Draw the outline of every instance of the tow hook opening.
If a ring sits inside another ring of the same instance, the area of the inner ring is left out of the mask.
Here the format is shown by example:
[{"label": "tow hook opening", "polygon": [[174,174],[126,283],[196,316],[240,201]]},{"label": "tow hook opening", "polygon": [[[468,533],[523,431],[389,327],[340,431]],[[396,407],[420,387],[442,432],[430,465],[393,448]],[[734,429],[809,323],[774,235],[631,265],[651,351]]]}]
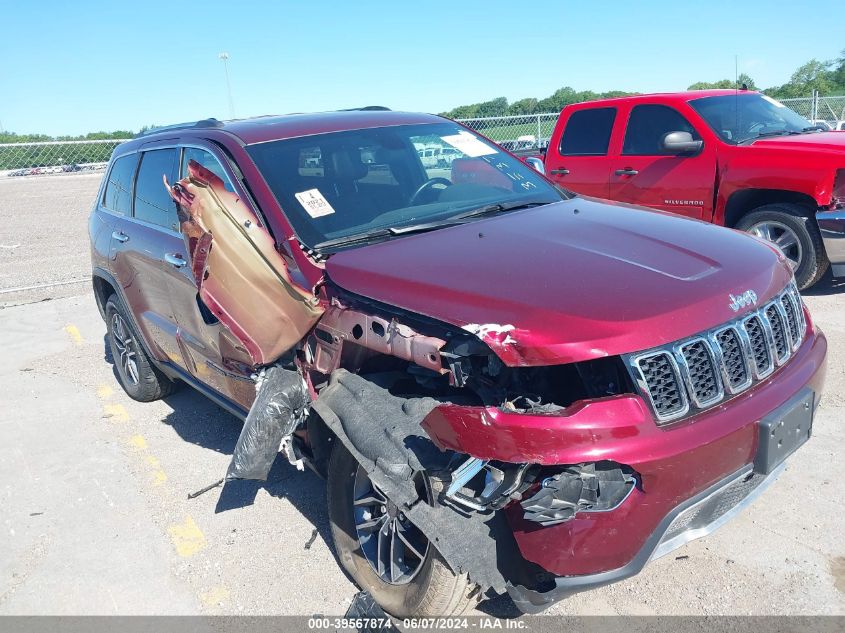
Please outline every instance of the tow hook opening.
[{"label": "tow hook opening", "polygon": [[539,488],[535,493],[521,502],[525,519],[547,527],[571,520],[580,512],[608,512],[616,509],[624,502],[637,486],[640,476],[628,466],[609,461],[592,463],[584,463],[566,467],[559,473],[538,479]]}]

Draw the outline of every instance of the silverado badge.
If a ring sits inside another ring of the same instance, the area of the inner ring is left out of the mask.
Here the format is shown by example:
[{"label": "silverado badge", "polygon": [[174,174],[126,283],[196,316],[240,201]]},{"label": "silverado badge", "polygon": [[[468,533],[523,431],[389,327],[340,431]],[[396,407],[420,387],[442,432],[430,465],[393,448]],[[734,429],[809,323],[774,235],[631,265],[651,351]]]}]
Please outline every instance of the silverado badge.
[{"label": "silverado badge", "polygon": [[757,294],[752,290],[748,290],[737,296],[730,294],[729,295],[730,300],[729,307],[735,312],[744,307],[750,305],[756,305],[757,301]]}]

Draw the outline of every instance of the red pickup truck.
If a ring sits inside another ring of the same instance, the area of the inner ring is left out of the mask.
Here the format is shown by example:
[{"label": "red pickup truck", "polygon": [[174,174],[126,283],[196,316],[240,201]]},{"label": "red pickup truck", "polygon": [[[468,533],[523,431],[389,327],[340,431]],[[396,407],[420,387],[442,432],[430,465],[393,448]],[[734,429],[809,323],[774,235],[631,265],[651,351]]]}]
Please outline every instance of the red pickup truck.
[{"label": "red pickup truck", "polygon": [[[777,244],[790,261],[800,288],[806,288],[817,282],[831,265],[834,276],[845,276],[845,133],[823,131],[777,101],[753,91],[709,90],[677,93],[638,95],[569,105],[560,114],[543,161],[548,177],[567,189],[581,194],[655,208],[749,232]],[[539,160],[526,159],[538,167]]]}]

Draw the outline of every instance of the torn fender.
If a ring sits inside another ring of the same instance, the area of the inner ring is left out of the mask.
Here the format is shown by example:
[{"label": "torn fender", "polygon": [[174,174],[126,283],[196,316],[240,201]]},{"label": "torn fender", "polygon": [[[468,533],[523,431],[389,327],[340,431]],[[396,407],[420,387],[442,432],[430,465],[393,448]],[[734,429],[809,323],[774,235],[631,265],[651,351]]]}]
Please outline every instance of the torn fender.
[{"label": "torn fender", "polygon": [[301,340],[321,316],[322,310],[315,295],[292,282],[285,260],[276,250],[274,240],[236,193],[228,192],[219,177],[192,160],[188,166],[189,175],[168,189],[180,208],[180,225],[185,239],[192,272],[202,299],[209,308],[243,345],[255,366],[271,363]]}]

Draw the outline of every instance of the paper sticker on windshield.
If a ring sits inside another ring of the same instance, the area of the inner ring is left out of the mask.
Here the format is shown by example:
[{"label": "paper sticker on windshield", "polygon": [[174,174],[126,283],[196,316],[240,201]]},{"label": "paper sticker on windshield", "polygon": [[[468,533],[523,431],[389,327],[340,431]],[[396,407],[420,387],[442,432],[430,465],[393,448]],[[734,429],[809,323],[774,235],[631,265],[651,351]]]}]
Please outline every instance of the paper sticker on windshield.
[{"label": "paper sticker on windshield", "polygon": [[489,146],[473,135],[466,132],[460,132],[459,134],[440,137],[442,140],[459,150],[467,156],[472,157],[478,157],[498,153],[497,150]]},{"label": "paper sticker on windshield", "polygon": [[311,218],[316,218],[328,215],[334,214],[335,210],[320,192],[317,188],[294,194],[296,198],[304,208]]},{"label": "paper sticker on windshield", "polygon": [[786,107],[785,105],[774,99],[764,94],[759,95],[765,100],[777,107],[782,108]]}]

